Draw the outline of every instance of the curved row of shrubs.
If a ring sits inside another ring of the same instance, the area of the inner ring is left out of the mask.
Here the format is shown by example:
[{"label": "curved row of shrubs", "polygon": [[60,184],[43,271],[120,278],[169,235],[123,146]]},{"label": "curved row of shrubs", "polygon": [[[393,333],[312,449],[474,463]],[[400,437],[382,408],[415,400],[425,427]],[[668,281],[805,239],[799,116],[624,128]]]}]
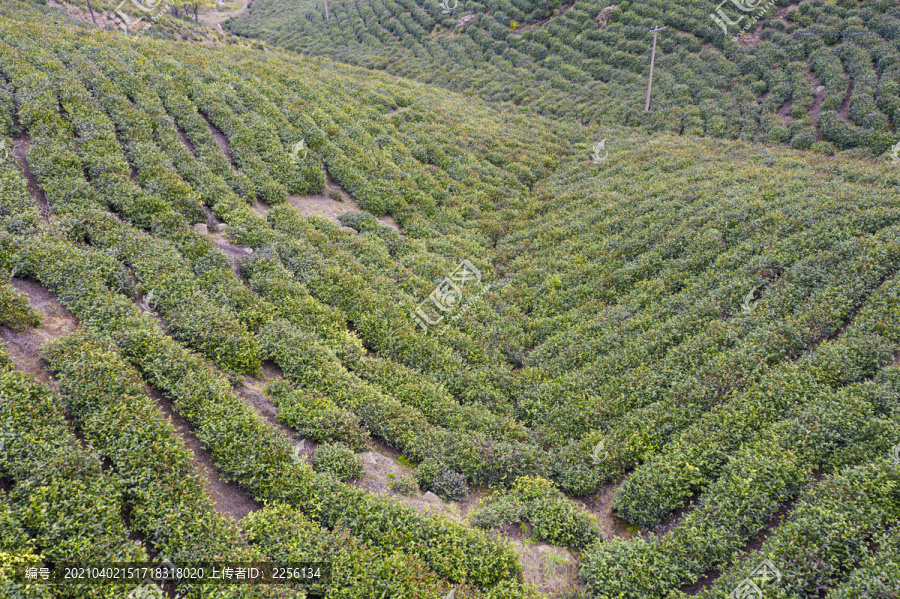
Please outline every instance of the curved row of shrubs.
[{"label": "curved row of shrubs", "polygon": [[[99,456],[89,445],[83,446],[66,421],[63,406],[47,387],[36,382],[32,375],[6,368],[0,374],[0,431],[3,435],[3,450],[0,454],[0,473],[13,484],[7,498],[13,513],[30,540],[27,546],[46,563],[57,564],[67,561],[90,563],[149,561],[142,543],[130,539],[122,513],[125,506],[122,480],[116,475],[104,474]],[[120,595],[120,590],[105,584],[89,583],[65,585],[53,590],[60,597],[102,597],[111,599]]]},{"label": "curved row of shrubs", "polygon": [[89,267],[91,252],[64,242],[41,236],[28,241],[9,237],[3,240],[7,258],[17,250],[26,260],[30,273],[45,285],[85,324],[111,337],[131,362],[149,382],[173,399],[175,409],[195,427],[196,434],[211,451],[217,469],[225,480],[239,482],[256,500],[288,502],[330,529],[342,524],[367,543],[419,554],[433,571],[451,580],[469,580],[474,584],[491,586],[503,580],[517,580],[520,570],[513,553],[500,542],[439,519],[425,517],[385,499],[314,474],[307,466],[292,462],[289,444],[264,424],[258,416],[231,392],[229,382],[194,355],[160,333],[149,317],[140,314],[129,298],[108,290],[105,280]]},{"label": "curved row of shrubs", "polygon": [[[134,368],[124,360],[112,342],[93,331],[83,329],[42,348],[41,355],[48,362],[60,385],[60,392],[70,414],[86,438],[103,458],[108,458],[122,482],[122,500],[129,507],[130,527],[144,535],[155,552],[166,557],[175,564],[203,562],[236,563],[258,561],[261,555],[243,542],[238,529],[228,520],[217,514],[192,462],[193,454],[186,448],[172,425],[166,421],[162,412],[144,392],[140,376]],[[247,589],[219,588],[221,596],[275,597],[266,586]]]},{"label": "curved row of shrubs", "polygon": [[[726,566],[767,526],[779,526],[770,520],[782,505],[811,483],[813,472],[823,472],[829,477],[838,477],[842,469],[859,465],[871,466],[879,457],[888,455],[900,428],[895,414],[886,414],[870,399],[886,393],[896,401],[898,394],[896,367],[891,367],[880,382],[857,383],[836,391],[826,392],[813,403],[799,410],[796,416],[771,425],[733,454],[715,482],[708,487],[694,509],[667,535],[646,540],[620,541],[596,547],[587,553],[583,561],[582,577],[599,596],[659,597],[698,580],[706,572]],[[797,519],[795,511],[776,533]]]}]

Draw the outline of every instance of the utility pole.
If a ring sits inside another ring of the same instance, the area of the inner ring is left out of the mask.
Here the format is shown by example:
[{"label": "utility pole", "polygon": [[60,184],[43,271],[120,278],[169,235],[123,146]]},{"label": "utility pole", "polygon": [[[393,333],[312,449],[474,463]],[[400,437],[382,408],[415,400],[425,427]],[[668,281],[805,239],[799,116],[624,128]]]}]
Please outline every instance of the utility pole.
[{"label": "utility pole", "polygon": [[655,51],[658,32],[667,28],[665,27],[657,27],[649,31],[654,34],[651,56],[650,70],[648,82],[648,88],[645,108],[645,112],[649,112],[650,108],[650,102],[655,56]]}]

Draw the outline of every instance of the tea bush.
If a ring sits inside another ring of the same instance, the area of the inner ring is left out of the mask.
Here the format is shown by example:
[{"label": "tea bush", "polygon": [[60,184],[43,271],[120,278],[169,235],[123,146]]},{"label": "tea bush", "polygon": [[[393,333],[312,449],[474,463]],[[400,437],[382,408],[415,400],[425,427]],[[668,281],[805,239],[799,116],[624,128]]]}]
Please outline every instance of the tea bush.
[{"label": "tea bush", "polygon": [[361,458],[355,454],[348,447],[338,444],[325,443],[318,446],[312,462],[313,469],[319,473],[330,475],[343,482],[347,482],[361,478],[364,472],[364,468]]},{"label": "tea bush", "polygon": [[584,548],[600,539],[599,530],[596,523],[590,515],[576,507],[549,480],[533,477],[522,477],[516,480],[510,491],[491,498],[470,517],[473,524],[480,528],[491,529],[503,523],[516,524],[527,522],[531,524],[534,538],[554,544]]}]

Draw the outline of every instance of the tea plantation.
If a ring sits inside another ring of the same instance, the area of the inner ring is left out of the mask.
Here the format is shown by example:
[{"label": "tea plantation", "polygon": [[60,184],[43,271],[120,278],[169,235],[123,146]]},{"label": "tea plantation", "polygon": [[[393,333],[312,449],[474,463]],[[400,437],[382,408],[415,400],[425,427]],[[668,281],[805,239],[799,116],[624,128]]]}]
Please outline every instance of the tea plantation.
[{"label": "tea plantation", "polygon": [[[667,1],[559,0],[331,0],[326,21],[323,0],[254,0],[248,12],[229,21],[228,28],[238,35],[256,38],[307,54],[323,56],[479,95],[489,102],[523,106],[544,115],[602,124],[626,124],[654,131],[773,142],[826,153],[857,146],[879,155],[893,145],[900,114],[900,3],[888,0],[783,0],[716,3],[712,0]],[[665,26],[658,39],[651,112],[644,111],[653,36],[649,30]]]},{"label": "tea plantation", "polygon": [[[331,576],[305,583],[168,585],[160,596],[202,598],[466,599],[755,597],[802,598],[897,597],[900,592],[900,163],[854,150],[830,156],[793,140],[802,134],[883,153],[899,114],[892,35],[818,40],[853,17],[882,32],[890,29],[892,6],[803,3],[784,27],[764,23],[762,41],[748,50],[702,48],[722,36],[672,32],[660,39],[658,107],[650,123],[629,108],[640,87],[643,25],[661,22],[686,30],[708,27],[698,5],[689,18],[659,4],[618,6],[609,24],[577,42],[569,27],[596,9],[586,0],[524,34],[508,31],[500,13],[528,22],[546,17],[545,5],[464,5],[482,16],[452,38],[452,18],[431,7],[329,3],[331,19],[322,23],[316,5],[260,0],[232,28],[272,27],[278,46],[206,45],[104,31],[24,0],[7,0],[0,15],[0,589],[5,598],[139,597],[134,586],[101,582],[57,584],[23,577],[23,569],[124,562],[328,564]],[[447,67],[451,47],[514,37],[537,54],[553,30],[553,53],[597,51],[579,74],[543,55],[520,68],[532,78],[494,79],[508,68],[487,50],[461,71]],[[825,99],[837,97],[827,72],[853,72],[849,124],[836,106],[809,117],[810,95],[791,76],[806,76],[807,60],[826,82]],[[802,128],[782,128],[777,112],[791,96]],[[728,101],[710,92],[734,75]],[[785,79],[766,62],[784,54]]]}]

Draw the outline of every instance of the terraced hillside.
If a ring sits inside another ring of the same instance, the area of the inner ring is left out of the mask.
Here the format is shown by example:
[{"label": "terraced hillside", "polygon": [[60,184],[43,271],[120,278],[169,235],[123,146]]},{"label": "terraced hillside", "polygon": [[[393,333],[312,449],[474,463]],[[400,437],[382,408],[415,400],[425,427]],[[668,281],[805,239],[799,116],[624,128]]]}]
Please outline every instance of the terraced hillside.
[{"label": "terraced hillside", "polygon": [[[880,155],[898,141],[900,81],[900,3],[884,0],[827,2],[823,0],[716,3],[712,0],[627,2],[612,3],[608,0],[559,1],[457,0],[417,2],[413,0],[330,0],[330,20],[324,20],[324,3],[319,0],[255,0],[249,10],[226,25],[233,33],[265,40],[305,54],[324,56],[481,96],[489,102],[522,105],[539,114],[602,124],[625,124],[650,130],[779,143],[829,153],[835,149],[862,147]],[[659,35],[651,113],[644,112],[652,37],[650,28],[667,26]]]},{"label": "terraced hillside", "polygon": [[327,562],[332,579],[305,586],[194,586],[188,597],[468,598],[728,596],[751,582],[772,597],[889,597],[898,579],[897,523],[900,518],[900,389],[898,164],[753,144],[554,120],[496,107],[414,81],[289,53],[160,41],[74,26],[63,16],[11,1],[0,18],[0,336],[5,350],[0,378],[0,588],[11,597],[122,597],[121,585],[51,586],[23,582],[14,565],[109,560]]}]

